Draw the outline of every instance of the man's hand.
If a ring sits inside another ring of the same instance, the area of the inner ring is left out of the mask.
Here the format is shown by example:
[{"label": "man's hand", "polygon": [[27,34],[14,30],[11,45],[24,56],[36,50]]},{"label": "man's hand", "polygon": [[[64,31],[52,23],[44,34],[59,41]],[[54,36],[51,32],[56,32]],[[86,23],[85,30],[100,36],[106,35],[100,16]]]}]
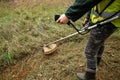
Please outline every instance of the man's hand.
[{"label": "man's hand", "polygon": [[56,22],[62,24],[67,24],[69,21],[68,17],[64,14],[62,14],[58,19]]},{"label": "man's hand", "polygon": [[86,17],[82,23],[83,26],[85,26],[89,21],[88,17],[87,19]]}]

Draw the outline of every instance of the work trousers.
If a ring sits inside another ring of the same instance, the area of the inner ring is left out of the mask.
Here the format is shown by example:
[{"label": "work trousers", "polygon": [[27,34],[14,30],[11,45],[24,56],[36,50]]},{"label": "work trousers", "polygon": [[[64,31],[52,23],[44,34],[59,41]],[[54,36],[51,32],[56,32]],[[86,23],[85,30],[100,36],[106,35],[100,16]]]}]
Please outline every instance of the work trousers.
[{"label": "work trousers", "polygon": [[104,46],[105,40],[118,28],[116,27],[111,23],[106,23],[106,24],[99,26],[91,30],[89,39],[85,49],[86,61],[86,70],[89,71],[96,71],[97,65],[97,57],[101,58],[104,50]]}]

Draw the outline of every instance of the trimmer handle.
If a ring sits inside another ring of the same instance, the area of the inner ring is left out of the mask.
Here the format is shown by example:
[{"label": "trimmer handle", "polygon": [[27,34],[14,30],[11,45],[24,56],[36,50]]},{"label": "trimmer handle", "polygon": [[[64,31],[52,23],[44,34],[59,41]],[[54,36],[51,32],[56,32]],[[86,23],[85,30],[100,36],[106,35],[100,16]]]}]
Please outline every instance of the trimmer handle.
[{"label": "trimmer handle", "polygon": [[[74,23],[73,25],[70,21],[66,24],[69,25],[70,27],[70,25],[80,34],[81,34],[78,29],[74,26]],[[61,15],[56,15],[54,16],[55,20],[56,22],[60,16]]]},{"label": "trimmer handle", "polygon": [[[57,21],[60,16],[61,15],[56,14],[54,17],[55,21]],[[72,24],[70,21],[67,23],[68,25]]]}]

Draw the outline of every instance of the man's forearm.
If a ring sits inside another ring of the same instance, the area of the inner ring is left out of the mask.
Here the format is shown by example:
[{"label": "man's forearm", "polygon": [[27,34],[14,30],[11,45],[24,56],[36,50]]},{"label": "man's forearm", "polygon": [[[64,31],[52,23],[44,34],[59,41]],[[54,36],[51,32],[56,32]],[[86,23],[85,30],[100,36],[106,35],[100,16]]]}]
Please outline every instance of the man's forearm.
[{"label": "man's forearm", "polygon": [[66,16],[73,21],[75,21],[79,19],[81,17],[87,12],[93,8],[91,7],[93,7],[99,3],[99,2],[103,0],[75,0],[75,1],[68,9],[65,13]]}]

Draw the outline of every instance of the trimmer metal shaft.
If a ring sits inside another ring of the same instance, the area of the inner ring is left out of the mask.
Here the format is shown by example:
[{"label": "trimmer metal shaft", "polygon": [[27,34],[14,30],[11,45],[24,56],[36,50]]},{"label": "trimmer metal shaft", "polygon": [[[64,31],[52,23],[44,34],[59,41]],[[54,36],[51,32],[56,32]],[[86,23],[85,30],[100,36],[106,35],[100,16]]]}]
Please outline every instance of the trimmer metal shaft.
[{"label": "trimmer metal shaft", "polygon": [[[76,32],[65,37],[63,37],[59,39],[45,45],[46,46],[50,45],[54,43],[56,43],[60,41],[64,40],[70,37],[77,35],[77,34],[85,32],[87,30],[89,30],[98,26],[98,25],[102,25],[106,23],[110,22],[120,17],[118,16],[116,16],[109,19],[104,21],[91,26],[84,27],[80,30],[78,31],[80,32]],[[72,26],[76,27],[73,25],[72,25]]]}]

